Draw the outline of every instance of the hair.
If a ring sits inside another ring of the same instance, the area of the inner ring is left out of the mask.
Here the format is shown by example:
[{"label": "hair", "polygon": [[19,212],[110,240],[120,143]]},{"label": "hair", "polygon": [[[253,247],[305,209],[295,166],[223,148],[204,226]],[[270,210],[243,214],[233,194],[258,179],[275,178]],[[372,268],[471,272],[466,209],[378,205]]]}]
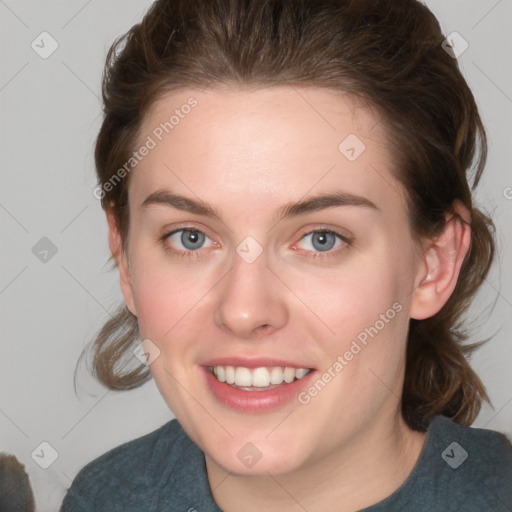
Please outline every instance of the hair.
[{"label": "hair", "polygon": [[[490,401],[483,385],[466,358],[486,340],[471,344],[463,343],[470,335],[462,318],[491,267],[495,249],[495,228],[492,220],[473,205],[472,192],[479,182],[487,156],[486,134],[472,93],[462,75],[456,59],[443,48],[445,37],[434,14],[417,0],[157,0],[150,8],[142,20],[114,42],[107,55],[102,85],[104,119],[95,145],[95,161],[103,210],[113,212],[126,252],[129,220],[128,199],[129,175],[115,186],[105,186],[132,156],[142,123],[150,107],[166,93],[178,89],[214,86],[265,87],[284,85],[326,88],[356,97],[377,112],[389,138],[396,174],[406,193],[409,226],[415,242],[440,234],[456,199],[462,202],[471,214],[471,242],[454,291],[438,313],[424,320],[410,320],[407,344],[405,374],[401,406],[404,419],[410,428],[424,431],[434,416],[442,414],[461,424],[470,425],[477,416],[483,400]],[[139,335],[137,320],[123,304],[92,341],[92,373],[107,387],[116,391],[139,387],[151,377],[145,364],[123,373]]]},{"label": "hair", "polygon": [[0,512],[34,512],[35,508],[35,503],[29,477],[24,467],[15,456],[4,452],[0,452]]}]

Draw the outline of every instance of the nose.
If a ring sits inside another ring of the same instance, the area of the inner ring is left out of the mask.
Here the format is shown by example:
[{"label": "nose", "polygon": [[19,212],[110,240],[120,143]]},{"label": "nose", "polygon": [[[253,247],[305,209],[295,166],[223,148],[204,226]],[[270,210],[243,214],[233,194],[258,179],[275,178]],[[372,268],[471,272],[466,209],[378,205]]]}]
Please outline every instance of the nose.
[{"label": "nose", "polygon": [[214,311],[214,322],[223,330],[240,339],[255,339],[261,336],[267,336],[286,325],[289,315],[285,302],[285,293],[283,284],[267,266],[267,261],[264,253],[251,263],[247,263],[238,254],[234,254],[232,267],[220,284],[219,294]]}]

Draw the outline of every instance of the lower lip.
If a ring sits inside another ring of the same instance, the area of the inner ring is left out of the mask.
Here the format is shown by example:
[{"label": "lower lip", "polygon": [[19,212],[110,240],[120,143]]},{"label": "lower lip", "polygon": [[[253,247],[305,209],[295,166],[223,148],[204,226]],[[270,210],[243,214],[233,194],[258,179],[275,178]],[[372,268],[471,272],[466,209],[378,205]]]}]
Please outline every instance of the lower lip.
[{"label": "lower lip", "polygon": [[230,408],[245,412],[265,412],[276,409],[288,403],[300,393],[315,377],[316,371],[312,370],[305,376],[288,384],[284,384],[271,390],[261,391],[247,391],[235,388],[225,383],[220,382],[208,369],[207,367],[203,367],[208,388],[217,400],[222,404]]}]

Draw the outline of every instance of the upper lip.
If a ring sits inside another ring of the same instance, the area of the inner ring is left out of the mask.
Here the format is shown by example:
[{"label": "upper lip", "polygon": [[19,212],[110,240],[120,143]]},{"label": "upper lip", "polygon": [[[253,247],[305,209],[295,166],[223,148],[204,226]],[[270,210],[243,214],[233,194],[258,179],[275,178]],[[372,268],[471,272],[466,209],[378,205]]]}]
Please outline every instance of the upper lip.
[{"label": "upper lip", "polygon": [[220,357],[211,359],[203,362],[203,366],[228,366],[252,368],[269,367],[281,367],[300,368],[311,369],[310,365],[297,363],[281,359],[266,357],[239,357]]}]

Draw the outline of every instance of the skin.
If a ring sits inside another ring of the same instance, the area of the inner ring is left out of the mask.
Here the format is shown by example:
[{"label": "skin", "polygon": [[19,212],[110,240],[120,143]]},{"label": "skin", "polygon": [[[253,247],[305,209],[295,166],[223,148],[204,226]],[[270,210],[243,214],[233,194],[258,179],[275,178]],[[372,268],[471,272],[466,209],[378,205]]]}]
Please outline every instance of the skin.
[{"label": "skin", "polygon": [[[160,392],[191,439],[204,451],[209,484],[216,502],[224,511],[289,510],[358,510],[384,499],[401,485],[413,469],[424,445],[425,434],[410,430],[399,414],[409,318],[424,319],[438,312],[452,293],[470,241],[470,227],[450,215],[444,232],[438,238],[415,244],[407,222],[404,190],[392,174],[393,164],[385,133],[377,117],[355,99],[326,89],[278,87],[253,90],[231,87],[175,91],[161,98],[148,113],[140,133],[140,143],[192,95],[199,103],[135,168],[129,178],[130,227],[127,250],[124,254],[113,214],[108,212],[110,246],[119,268],[122,291],[130,311],[138,317],[141,339],[150,339],[161,352],[149,367]],[[253,355],[287,359],[325,372],[366,327],[372,326],[397,301],[403,308],[306,406],[295,400],[271,413],[238,413],[217,402],[202,383],[200,365],[211,357]],[[339,190],[370,199],[379,209],[358,206],[338,206],[276,221],[277,212],[285,203]],[[140,207],[149,194],[162,188],[212,205],[220,216],[211,218],[159,204]],[[193,258],[176,255],[171,249],[186,251],[178,235],[162,243],[159,238],[173,230],[185,227],[202,230],[209,236]],[[331,251],[320,251],[308,233],[321,228],[331,229],[351,239],[350,245],[338,238]],[[337,148],[349,134],[355,134],[367,147],[352,163]],[[235,250],[248,235],[254,238],[264,251],[253,263],[246,263]],[[249,441],[263,454],[251,469],[243,465],[236,454]],[[467,210],[455,203],[455,210],[469,222]]]}]

